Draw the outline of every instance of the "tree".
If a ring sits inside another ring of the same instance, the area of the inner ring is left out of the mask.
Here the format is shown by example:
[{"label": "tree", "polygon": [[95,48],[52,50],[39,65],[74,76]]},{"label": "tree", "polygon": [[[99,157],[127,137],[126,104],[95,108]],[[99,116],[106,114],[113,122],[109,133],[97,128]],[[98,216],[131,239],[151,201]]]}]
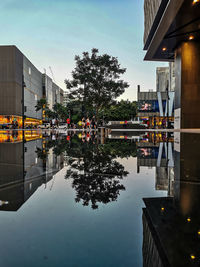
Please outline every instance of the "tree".
[{"label": "tree", "polygon": [[56,105],[55,103],[53,107],[54,113],[55,113],[57,118],[62,120],[66,120],[66,119],[69,115],[69,114],[66,107],[65,107],[61,104],[60,103],[56,103]]},{"label": "tree", "polygon": [[48,105],[46,98],[41,98],[41,99],[37,101],[37,103],[35,107],[36,111],[43,110],[41,111],[45,110],[46,107],[47,109]]},{"label": "tree", "polygon": [[82,58],[79,56],[75,56],[76,67],[72,73],[72,80],[65,80],[66,86],[69,91],[69,100],[77,99],[83,102],[84,107],[88,110],[94,109],[96,113],[97,121],[99,117],[99,111],[104,108],[112,104],[115,99],[124,93],[125,89],[129,87],[128,83],[127,83],[120,79],[121,75],[125,73],[126,69],[121,67],[119,63],[117,58],[106,54],[98,55],[98,49],[93,48],[91,55],[87,52],[83,52]]},{"label": "tree", "polygon": [[42,99],[38,100],[36,105],[35,108],[36,111],[42,110],[42,114],[45,114],[45,117],[48,117],[46,113],[48,113],[49,109],[48,106],[49,106],[47,101],[46,98],[40,98]]},{"label": "tree", "polygon": [[116,103],[116,104],[106,108],[100,111],[100,117],[102,118],[104,117],[106,121],[112,121],[129,120],[135,118],[135,117],[137,113],[137,104],[135,101],[131,102],[127,100],[121,100],[121,101]]}]

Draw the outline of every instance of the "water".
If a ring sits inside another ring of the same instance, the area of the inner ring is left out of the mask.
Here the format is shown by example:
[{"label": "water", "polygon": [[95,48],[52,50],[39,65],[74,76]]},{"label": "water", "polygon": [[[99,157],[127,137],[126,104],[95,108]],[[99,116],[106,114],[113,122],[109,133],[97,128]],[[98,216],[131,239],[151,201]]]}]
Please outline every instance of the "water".
[{"label": "water", "polygon": [[[174,145],[174,133],[144,133],[114,134],[105,139],[94,134],[62,134],[46,132],[27,131],[23,134],[22,132],[0,132],[0,139],[0,262],[1,266],[88,266],[116,266],[153,266],[182,266],[186,265],[197,266],[199,262],[198,249],[199,243],[198,236],[199,216],[193,219],[194,213],[198,216],[199,155],[200,135],[188,134],[176,135]],[[181,262],[184,254],[185,263]],[[174,245],[173,238],[178,243]],[[194,226],[193,230],[187,228]],[[177,220],[172,222],[172,217]]]}]

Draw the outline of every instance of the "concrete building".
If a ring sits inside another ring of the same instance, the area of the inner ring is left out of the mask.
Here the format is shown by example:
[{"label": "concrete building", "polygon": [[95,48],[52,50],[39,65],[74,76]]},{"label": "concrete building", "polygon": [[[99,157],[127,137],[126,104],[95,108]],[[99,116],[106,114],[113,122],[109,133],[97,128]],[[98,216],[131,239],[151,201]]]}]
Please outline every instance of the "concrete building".
[{"label": "concrete building", "polygon": [[138,87],[138,112],[137,116],[145,123],[149,125],[150,128],[158,128],[173,127],[174,119],[174,92],[165,91],[161,91],[165,88],[162,85],[165,83],[161,80],[158,84],[158,89],[162,90],[156,92],[152,90],[148,92],[142,92],[140,91],[140,87]]},{"label": "concrete building", "polygon": [[169,83],[169,67],[157,67],[156,72],[156,91],[159,92],[166,92],[167,87],[168,89]]},{"label": "concrete building", "polygon": [[68,101],[68,93],[66,92],[64,92],[63,97],[63,104],[66,108]]},{"label": "concrete building", "polygon": [[200,111],[199,107],[200,97],[200,45],[199,24],[200,4],[200,0],[144,0],[144,14],[145,20],[144,24],[145,28],[144,33],[144,50],[147,50],[144,60],[155,61],[175,62],[175,65],[175,114],[175,128],[200,128]]},{"label": "concrete building", "polygon": [[[45,97],[49,103],[51,109],[54,103],[63,101],[63,90],[56,85],[52,82],[51,78],[44,74],[44,75],[38,70],[16,46],[0,46],[0,124],[11,123],[16,120],[18,124],[21,128],[23,125],[23,121],[25,126],[29,124],[38,124],[42,123],[42,117],[43,119],[42,111],[36,111],[35,106],[38,100]],[[56,88],[54,93],[52,88]]]}]

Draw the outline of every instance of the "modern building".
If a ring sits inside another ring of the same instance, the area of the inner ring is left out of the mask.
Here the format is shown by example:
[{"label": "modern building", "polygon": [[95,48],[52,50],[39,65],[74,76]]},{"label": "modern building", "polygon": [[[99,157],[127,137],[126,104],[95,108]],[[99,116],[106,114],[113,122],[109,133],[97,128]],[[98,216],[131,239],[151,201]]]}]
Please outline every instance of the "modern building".
[{"label": "modern building", "polygon": [[168,89],[169,81],[169,67],[157,67],[156,72],[156,91],[159,92],[166,92],[167,87]]},{"label": "modern building", "polygon": [[63,99],[63,104],[66,108],[68,101],[68,93],[66,92],[64,92]]},{"label": "modern building", "polygon": [[[169,80],[166,77],[166,72],[165,70],[163,75],[163,73],[164,72],[159,69],[157,69],[157,91],[150,90],[147,92],[145,91],[141,92],[140,90],[140,86],[138,86],[138,112],[137,116],[145,123],[149,125],[150,128],[158,128],[173,127],[174,121],[174,92],[168,91],[164,85],[168,83]],[[169,78],[169,74],[168,72],[168,76]]]},{"label": "modern building", "polygon": [[200,111],[199,107],[200,97],[200,33],[199,25],[200,19],[200,0],[144,0],[144,15],[145,19],[144,23],[145,27],[144,32],[144,50],[146,50],[145,60],[154,61],[174,62],[175,66],[175,71],[174,75],[175,79],[175,128],[200,128]]},{"label": "modern building", "polygon": [[38,100],[46,97],[51,109],[56,102],[62,103],[63,99],[63,90],[53,83],[51,78],[46,75],[41,73],[27,58],[16,46],[0,46],[0,124],[11,123],[16,120],[21,128],[23,125],[34,124],[41,124],[43,117],[42,111],[36,111],[35,106]]}]

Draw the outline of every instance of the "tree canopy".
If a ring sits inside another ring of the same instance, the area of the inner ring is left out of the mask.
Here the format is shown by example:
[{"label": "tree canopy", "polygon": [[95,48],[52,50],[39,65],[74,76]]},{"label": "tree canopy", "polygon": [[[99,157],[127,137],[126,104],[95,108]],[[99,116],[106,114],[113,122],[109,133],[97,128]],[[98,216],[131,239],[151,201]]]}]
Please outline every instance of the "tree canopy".
[{"label": "tree canopy", "polygon": [[69,89],[69,100],[77,99],[83,102],[84,108],[88,110],[95,109],[97,120],[98,118],[99,110],[109,106],[113,103],[115,99],[124,93],[125,89],[129,87],[128,83],[120,79],[122,74],[126,73],[126,69],[121,67],[116,57],[111,56],[107,54],[99,55],[98,49],[93,48],[91,52],[91,56],[88,52],[83,52],[82,57],[78,56],[75,56],[75,60],[76,66],[72,73],[72,80],[65,79],[67,89]]}]

